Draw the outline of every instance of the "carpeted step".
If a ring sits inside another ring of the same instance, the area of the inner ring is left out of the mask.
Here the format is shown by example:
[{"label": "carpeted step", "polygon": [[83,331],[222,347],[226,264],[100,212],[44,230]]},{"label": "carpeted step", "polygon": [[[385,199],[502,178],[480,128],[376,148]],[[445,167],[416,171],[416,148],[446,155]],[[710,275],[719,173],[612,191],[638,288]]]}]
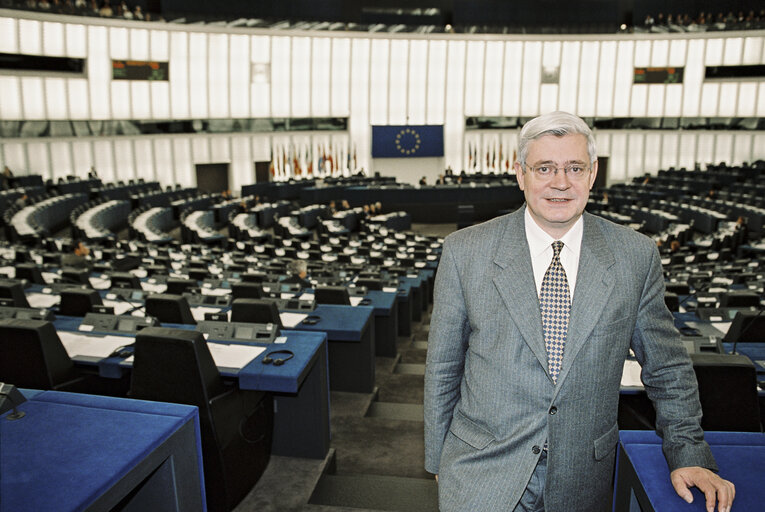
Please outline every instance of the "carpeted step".
[{"label": "carpeted step", "polygon": [[400,374],[425,375],[425,364],[399,363],[394,369],[393,373]]},{"label": "carpeted step", "polygon": [[413,341],[410,348],[415,349],[427,350],[428,346],[428,342],[426,341]]},{"label": "carpeted step", "polygon": [[431,479],[370,475],[337,475],[325,474],[318,482],[309,501],[309,504],[378,510],[408,512],[425,512],[438,510],[438,491],[436,481]]},{"label": "carpeted step", "polygon": [[366,417],[372,417],[398,420],[415,421],[423,422],[423,404],[418,404],[383,402],[372,402],[366,413]]}]

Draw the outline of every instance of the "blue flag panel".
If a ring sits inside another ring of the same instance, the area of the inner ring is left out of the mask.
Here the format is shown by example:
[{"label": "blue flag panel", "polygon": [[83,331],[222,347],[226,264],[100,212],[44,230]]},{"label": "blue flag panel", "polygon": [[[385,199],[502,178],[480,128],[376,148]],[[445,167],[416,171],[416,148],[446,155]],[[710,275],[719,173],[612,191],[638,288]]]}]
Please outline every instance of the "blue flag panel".
[{"label": "blue flag panel", "polygon": [[406,126],[372,126],[372,158],[397,158],[420,157],[438,157],[444,155],[443,132],[443,125],[410,125]]}]

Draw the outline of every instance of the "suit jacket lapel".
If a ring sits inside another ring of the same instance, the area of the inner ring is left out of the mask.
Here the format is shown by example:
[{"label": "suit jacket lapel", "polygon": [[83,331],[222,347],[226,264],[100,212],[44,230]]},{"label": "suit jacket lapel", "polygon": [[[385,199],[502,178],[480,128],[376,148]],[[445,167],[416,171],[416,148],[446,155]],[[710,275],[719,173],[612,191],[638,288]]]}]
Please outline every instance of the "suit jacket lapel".
[{"label": "suit jacket lapel", "polygon": [[524,224],[524,208],[521,208],[509,216],[498,244],[494,262],[502,269],[494,279],[494,283],[507,308],[512,319],[520,331],[523,338],[540,362],[543,368],[547,371],[547,355],[544,342],[539,305]]},{"label": "suit jacket lapel", "polygon": [[613,267],[615,263],[614,257],[603,234],[594,223],[591,214],[584,213],[584,227],[576,285],[571,310],[568,333],[561,371],[558,378],[559,383],[565,379],[579,351],[587,340],[590,334],[601,316],[603,310],[608,301],[614,285]]}]

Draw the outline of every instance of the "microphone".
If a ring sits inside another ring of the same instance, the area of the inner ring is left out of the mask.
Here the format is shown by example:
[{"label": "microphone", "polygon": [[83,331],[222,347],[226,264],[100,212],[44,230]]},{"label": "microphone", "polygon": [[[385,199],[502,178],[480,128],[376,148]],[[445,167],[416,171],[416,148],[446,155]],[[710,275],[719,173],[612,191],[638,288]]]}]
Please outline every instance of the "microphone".
[{"label": "microphone", "polygon": [[27,400],[24,397],[15,386],[0,382],[0,397],[5,397],[0,399],[0,414],[8,410],[7,403],[10,403],[13,412],[6,417],[7,420],[12,421],[20,419],[24,417],[26,413],[22,411],[18,411],[17,406]]}]

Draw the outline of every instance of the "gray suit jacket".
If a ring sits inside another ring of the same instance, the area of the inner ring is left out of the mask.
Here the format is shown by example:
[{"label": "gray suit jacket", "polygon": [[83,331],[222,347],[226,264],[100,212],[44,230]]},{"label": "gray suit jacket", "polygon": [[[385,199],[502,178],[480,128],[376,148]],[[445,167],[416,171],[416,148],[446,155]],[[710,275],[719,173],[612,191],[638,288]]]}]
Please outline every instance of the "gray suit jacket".
[{"label": "gray suit jacket", "polygon": [[548,453],[545,504],[547,512],[610,510],[615,451],[618,440],[617,409],[623,364],[631,347],[642,367],[642,379],[657,412],[657,427],[670,469],[695,465],[717,469],[699,424],[701,414],[694,371],[665,304],[661,263],[654,242],[635,231],[585,213],[579,267],[562,367],[556,386],[549,376],[538,299],[524,227],[524,208],[513,213],[451,234],[445,241],[435,284],[435,300],[429,336],[424,402],[426,471],[439,474],[439,503],[442,510],[512,510],[518,502],[537,463],[540,448],[548,440]]}]

